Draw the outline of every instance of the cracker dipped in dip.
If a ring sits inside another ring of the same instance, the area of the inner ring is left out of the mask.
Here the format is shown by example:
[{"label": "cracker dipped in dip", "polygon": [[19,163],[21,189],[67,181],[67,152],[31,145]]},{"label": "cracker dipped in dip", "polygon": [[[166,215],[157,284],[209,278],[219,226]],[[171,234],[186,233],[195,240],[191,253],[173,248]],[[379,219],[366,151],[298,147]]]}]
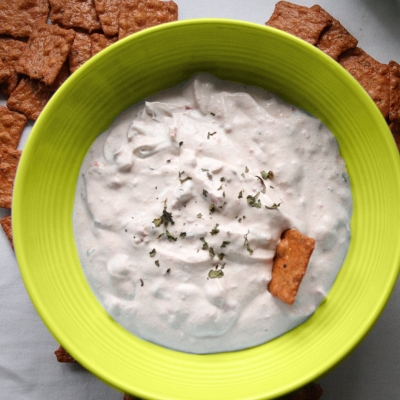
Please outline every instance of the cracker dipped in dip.
[{"label": "cracker dipped in dip", "polygon": [[[75,238],[84,272],[93,291],[108,313],[126,329],[141,338],[172,349],[193,353],[212,353],[238,350],[261,344],[287,332],[307,319],[324,299],[334,282],[344,260],[349,244],[352,201],[348,176],[334,136],[320,121],[259,88],[221,80],[209,74],[201,73],[176,87],[159,93],[128,109],[93,143],[82,165],[77,188],[73,218]],[[289,304],[268,291],[276,249],[287,229],[296,230],[316,242],[293,304]]]}]

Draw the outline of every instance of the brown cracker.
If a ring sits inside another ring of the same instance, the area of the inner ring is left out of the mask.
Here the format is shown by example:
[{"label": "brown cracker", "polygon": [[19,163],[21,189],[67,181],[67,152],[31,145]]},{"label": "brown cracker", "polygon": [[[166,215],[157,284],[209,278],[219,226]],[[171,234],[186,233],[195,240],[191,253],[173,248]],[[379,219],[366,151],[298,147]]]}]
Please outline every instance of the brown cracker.
[{"label": "brown cracker", "polygon": [[373,58],[360,48],[356,46],[356,48],[348,50],[341,55],[338,62],[360,83],[370,96],[380,110],[383,116],[387,118],[389,114],[389,66],[379,62]]},{"label": "brown cracker", "polygon": [[49,0],[50,8],[50,13],[49,17],[50,21],[54,24],[62,24],[64,14],[64,10],[65,0]]},{"label": "brown cracker", "polygon": [[39,24],[33,32],[29,39],[25,50],[16,63],[15,69],[19,73],[28,75],[30,78],[39,80],[48,85],[52,85],[66,60],[76,33],[72,29],[68,30],[61,28],[56,25],[43,24]]},{"label": "brown cracker", "polygon": [[119,22],[119,31],[118,38],[121,39],[131,34],[150,27],[163,23],[175,21],[178,17],[178,6],[174,1],[146,0],[121,0]]},{"label": "brown cracker", "polygon": [[99,52],[117,41],[117,37],[114,37],[110,38],[102,34],[97,33],[95,33],[90,36],[91,41],[91,56],[95,55]]},{"label": "brown cracker", "polygon": [[331,18],[324,14],[306,7],[284,1],[279,1],[276,5],[273,13],[270,18],[265,24],[272,27],[283,30],[304,40],[314,45],[316,45],[322,31],[332,23]]},{"label": "brown cracker", "polygon": [[5,94],[3,95],[9,96],[16,87],[18,83],[18,75],[14,69],[14,68],[8,65],[6,66],[2,69],[1,63],[0,65],[0,93]]},{"label": "brown cracker", "polygon": [[334,18],[321,7],[319,5],[315,5],[309,9],[319,12],[321,14],[326,16],[331,19],[332,23],[331,25],[324,29],[319,38],[317,45],[317,47],[335,60],[338,60],[339,56],[345,51],[352,48],[356,47],[359,41],[353,36],[341,25],[339,21]]},{"label": "brown cracker", "polygon": [[43,90],[43,85],[38,81],[27,78],[22,78],[15,90],[11,94],[8,100],[7,105],[9,109],[22,113],[29,119],[36,120],[40,114],[40,113],[52,95],[52,92]]},{"label": "brown cracker", "polygon": [[12,199],[12,194],[14,181],[17,168],[21,153],[21,151],[2,145],[0,145],[0,207],[7,208],[11,209]]},{"label": "brown cracker", "polygon": [[88,60],[91,58],[91,39],[89,33],[82,31],[76,31],[75,38],[68,56],[68,61],[71,74],[75,71]]},{"label": "brown cracker", "polygon": [[77,361],[60,345],[59,347],[54,353],[56,356],[58,362],[69,363],[77,363]]},{"label": "brown cracker", "polygon": [[14,249],[13,237],[12,233],[12,229],[11,216],[6,216],[0,219],[0,224],[2,227],[11,245],[12,249]]},{"label": "brown cracker", "polygon": [[96,30],[101,30],[101,25],[94,4],[94,0],[66,0],[64,7],[64,13],[63,18],[62,25],[69,28],[78,28],[83,29],[91,33]]},{"label": "brown cracker", "polygon": [[25,49],[26,47],[26,43],[20,40],[16,40],[11,38],[0,38],[0,61],[5,63],[14,67],[17,61]]},{"label": "brown cracker", "polygon": [[395,122],[400,124],[400,64],[399,64],[393,60],[389,62],[389,84],[390,82],[389,91],[390,102],[389,111],[389,122]]},{"label": "brown cracker", "polygon": [[42,84],[41,86],[41,90],[45,91],[54,92],[61,86],[70,75],[70,72],[67,60],[62,66],[61,69],[52,85],[46,85]]},{"label": "brown cracker", "polygon": [[47,20],[49,12],[49,5],[47,0],[14,0],[10,1],[6,0],[0,0],[0,34],[9,35],[15,37],[29,37],[37,23],[45,23]]},{"label": "brown cracker", "polygon": [[23,115],[19,113],[11,111],[6,107],[0,105],[0,145],[4,145],[16,149],[18,145],[22,132],[27,122],[27,118]]},{"label": "brown cracker", "polygon": [[288,304],[293,304],[303,277],[305,275],[308,263],[315,246],[315,240],[304,235],[293,229],[289,229],[283,233],[281,240],[276,249],[276,254],[274,258],[272,270],[272,278],[268,286],[270,293]]},{"label": "brown cracker", "polygon": [[119,26],[118,22],[120,10],[120,0],[94,0],[96,10],[103,30],[106,35],[112,37],[118,35]]}]

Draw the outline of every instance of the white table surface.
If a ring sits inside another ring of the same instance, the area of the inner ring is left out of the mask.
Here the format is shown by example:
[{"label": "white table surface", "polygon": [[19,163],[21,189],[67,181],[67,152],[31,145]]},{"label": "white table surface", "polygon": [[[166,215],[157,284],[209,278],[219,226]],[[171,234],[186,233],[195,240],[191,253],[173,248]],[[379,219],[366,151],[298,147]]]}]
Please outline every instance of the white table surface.
[{"label": "white table surface", "polygon": [[[57,363],[54,353],[59,345],[47,330],[30,301],[21,278],[14,254],[2,230],[0,228],[0,400],[47,400],[51,399],[74,400],[88,399],[105,400],[122,400],[122,394],[108,387],[78,365]],[[327,375],[318,381],[324,391],[323,400],[395,400],[400,398],[400,283],[398,282],[385,310],[369,334],[350,356]],[[359,46],[379,61],[385,63],[394,60],[400,63],[400,3],[395,0],[320,0],[319,4],[341,22],[359,41]],[[268,20],[274,9],[275,0],[176,0],[179,7],[179,19],[214,17],[238,19],[263,24]],[[20,146],[22,150],[29,133],[30,123],[21,140]],[[313,0],[296,0],[297,3],[308,6],[315,4]],[[0,209],[0,217],[9,214],[8,210]],[[0,98],[0,104],[4,104],[4,98]]]}]

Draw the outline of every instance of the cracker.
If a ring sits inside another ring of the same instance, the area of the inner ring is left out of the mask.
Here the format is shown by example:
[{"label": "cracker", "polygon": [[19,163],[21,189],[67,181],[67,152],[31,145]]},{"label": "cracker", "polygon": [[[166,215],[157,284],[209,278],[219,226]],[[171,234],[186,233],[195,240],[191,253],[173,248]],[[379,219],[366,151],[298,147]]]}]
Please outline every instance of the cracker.
[{"label": "cracker", "polygon": [[7,208],[11,209],[12,199],[12,194],[14,181],[17,168],[21,153],[21,151],[2,145],[0,145],[0,207]]},{"label": "cracker", "polygon": [[68,61],[67,61],[62,65],[61,69],[52,85],[46,85],[42,84],[41,86],[41,90],[45,91],[54,92],[61,86],[70,75],[70,69],[69,71]]},{"label": "cracker", "polygon": [[356,46],[356,48],[348,50],[341,55],[338,62],[360,83],[370,96],[380,110],[385,119],[389,114],[389,85],[389,66],[379,62],[373,58],[360,48]]},{"label": "cracker", "polygon": [[121,0],[119,22],[119,29],[118,38],[121,39],[131,34],[152,26],[168,22],[176,21],[178,17],[178,6],[174,1],[146,0]]},{"label": "cracker", "polygon": [[47,20],[49,12],[49,4],[47,0],[22,0],[14,1],[0,0],[0,34],[9,35],[15,37],[29,37],[31,34],[35,26],[39,23],[45,23]]},{"label": "cracker", "polygon": [[14,245],[13,240],[12,231],[11,216],[6,216],[0,219],[0,224],[2,227],[11,245],[12,249],[14,249]]},{"label": "cracker", "polygon": [[345,51],[356,47],[359,41],[353,36],[343,27],[339,21],[334,18],[321,7],[319,5],[315,5],[309,9],[319,12],[321,14],[326,16],[332,20],[332,24],[325,29],[321,34],[318,41],[317,47],[332,58],[337,61],[340,55]]},{"label": "cracker", "polygon": [[64,27],[73,28],[83,29],[91,33],[96,30],[101,30],[101,25],[94,4],[94,0],[66,0],[64,7],[64,12],[62,24]]},{"label": "cracker", "polygon": [[310,258],[315,246],[315,240],[304,235],[293,229],[288,229],[283,234],[281,240],[276,249],[276,253],[273,261],[272,274],[272,278],[268,286],[270,293],[290,305],[294,303],[299,287],[307,268]]},{"label": "cracker", "polygon": [[394,123],[400,124],[400,64],[394,61],[389,61],[389,80],[390,84],[389,89],[390,104],[389,109],[389,121]]},{"label": "cracker", "polygon": [[25,49],[26,47],[26,43],[20,40],[16,40],[11,38],[0,38],[0,61],[5,63],[14,67],[17,61]]},{"label": "cracker", "polygon": [[38,81],[27,78],[22,78],[15,90],[11,94],[7,102],[7,107],[11,110],[19,112],[25,115],[29,120],[36,120],[40,114],[40,113],[51,97],[53,93],[48,91],[43,90],[43,85]]},{"label": "cracker", "polygon": [[95,6],[104,34],[110,37],[117,36],[118,34],[119,26],[118,22],[120,10],[120,0],[94,0]]},{"label": "cracker", "polygon": [[49,17],[50,21],[54,24],[62,24],[64,14],[64,10],[65,0],[49,0],[50,8],[50,13]]},{"label": "cracker", "polygon": [[3,95],[9,96],[16,87],[18,83],[18,75],[14,69],[14,68],[8,65],[2,66],[0,62],[0,93],[5,94]]},{"label": "cracker", "polygon": [[30,37],[25,50],[16,63],[15,68],[18,73],[25,74],[31,78],[39,80],[48,85],[52,85],[66,60],[76,33],[72,29],[68,30],[61,28],[56,25],[43,24],[39,24]]},{"label": "cracker", "polygon": [[77,361],[60,345],[59,347],[54,353],[56,356],[58,362],[69,363],[77,363]]},{"label": "cracker", "polygon": [[91,41],[91,56],[95,55],[99,52],[117,41],[117,37],[113,37],[111,38],[99,33],[95,33],[90,36]]},{"label": "cracker", "polygon": [[88,60],[91,58],[91,41],[90,34],[84,31],[76,31],[75,38],[68,56],[68,61],[71,74],[75,71]]},{"label": "cracker", "polygon": [[322,31],[332,23],[331,17],[307,7],[280,0],[276,5],[273,13],[270,18],[265,24],[272,27],[282,30],[298,37],[314,45],[316,45]]},{"label": "cracker", "polygon": [[18,145],[22,132],[27,122],[27,118],[23,115],[19,113],[11,111],[6,107],[0,105],[0,145],[4,145],[16,149]]}]

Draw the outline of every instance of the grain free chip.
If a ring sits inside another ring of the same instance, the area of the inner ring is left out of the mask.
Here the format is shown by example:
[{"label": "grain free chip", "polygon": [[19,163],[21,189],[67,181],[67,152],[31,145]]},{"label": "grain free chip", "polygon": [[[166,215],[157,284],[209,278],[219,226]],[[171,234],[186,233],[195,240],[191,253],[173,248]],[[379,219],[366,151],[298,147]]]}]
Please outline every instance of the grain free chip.
[{"label": "grain free chip", "polygon": [[12,193],[15,175],[20,157],[21,151],[2,145],[0,145],[0,207],[7,208],[11,208],[12,200]]},{"label": "grain free chip", "polygon": [[268,286],[270,293],[290,305],[294,303],[300,284],[306,272],[307,266],[315,245],[315,240],[304,235],[294,229],[290,229],[283,233],[281,240],[276,249],[276,253],[274,258],[272,272],[272,278]]},{"label": "grain free chip", "polygon": [[379,62],[373,58],[360,48],[356,46],[356,48],[348,50],[341,55],[339,59],[340,64],[361,84],[373,100],[385,118],[387,118],[389,114],[389,85],[389,66]]},{"label": "grain free chip", "polygon": [[273,13],[270,18],[265,24],[272,27],[285,31],[302,39],[316,46],[320,35],[323,30],[330,25],[332,21],[330,16],[311,9],[307,7],[280,0],[276,5]]},{"label": "grain free chip", "polygon": [[16,87],[18,83],[18,75],[14,69],[14,68],[9,65],[5,65],[1,63],[0,64],[0,93],[5,94],[3,95],[9,96]]},{"label": "grain free chip", "polygon": [[315,5],[310,9],[318,12],[322,15],[324,15],[332,21],[331,25],[324,29],[319,38],[317,45],[317,47],[335,60],[338,60],[339,56],[345,51],[352,48],[356,47],[359,41],[354,37],[341,25],[339,21],[334,18],[321,7],[319,5]]},{"label": "grain free chip", "polygon": [[102,34],[96,33],[95,33],[91,35],[91,55],[93,56],[110,45],[116,42],[118,37],[114,37],[110,38]]},{"label": "grain free chip", "polygon": [[110,37],[117,36],[118,34],[119,25],[118,23],[120,8],[120,0],[94,0],[95,6],[104,34]]},{"label": "grain free chip", "polygon": [[13,238],[12,233],[11,216],[6,216],[0,219],[0,223],[10,243],[12,248],[14,249]]},{"label": "grain free chip", "polygon": [[393,122],[400,123],[400,65],[394,61],[389,61],[389,80],[390,84],[389,91],[390,100],[389,113],[389,121]]},{"label": "grain free chip", "polygon": [[0,38],[0,61],[1,61],[12,66],[14,66],[16,62],[19,58],[26,47],[26,43],[20,40],[16,40],[11,38]]},{"label": "grain free chip", "polygon": [[40,88],[44,91],[55,92],[70,75],[70,69],[69,71],[68,61],[66,61],[61,68],[61,69],[52,85],[48,85],[42,84]]},{"label": "grain free chip", "polygon": [[150,0],[121,0],[119,22],[119,39],[144,29],[150,27],[160,24],[177,20],[178,16],[178,7],[176,3],[171,0],[170,1]]},{"label": "grain free chip", "polygon": [[0,105],[0,145],[4,145],[16,149],[18,145],[22,132],[27,122],[27,118],[23,115],[19,113],[11,111],[6,107]]},{"label": "grain free chip", "polygon": [[29,37],[31,34],[35,26],[39,23],[45,23],[47,20],[49,12],[49,4],[47,0],[15,0],[11,1],[7,0],[0,0],[0,34],[9,35],[15,37]]},{"label": "grain free chip", "polygon": [[94,0],[66,0],[64,7],[64,12],[62,24],[64,27],[73,28],[78,28],[83,29],[90,32],[101,29],[101,25],[94,5]]},{"label": "grain free chip", "polygon": [[72,73],[75,71],[88,60],[91,58],[91,43],[90,34],[84,31],[76,31],[75,38],[68,56],[68,60],[70,72]]},{"label": "grain free chip", "polygon": [[22,41],[9,38],[0,38],[0,92],[8,96],[10,95],[17,85],[18,81],[18,75],[14,68],[16,63],[26,46],[26,43]]},{"label": "grain free chip", "polygon": [[77,363],[77,361],[60,345],[59,347],[54,353],[56,356],[58,362],[69,363]]},{"label": "grain free chip", "polygon": [[50,13],[49,17],[50,21],[54,24],[62,24],[63,19],[64,11],[65,0],[49,0],[50,8]]},{"label": "grain free chip", "polygon": [[66,60],[76,33],[72,29],[68,30],[61,28],[56,25],[40,24],[33,32],[29,39],[25,50],[16,63],[16,72],[28,75],[30,78],[39,80],[48,85],[52,85]]},{"label": "grain free chip", "polygon": [[51,97],[53,93],[49,91],[43,90],[43,84],[36,80],[32,80],[28,78],[22,78],[15,90],[11,94],[7,102],[8,109],[22,113],[30,120],[36,120],[40,113]]}]

